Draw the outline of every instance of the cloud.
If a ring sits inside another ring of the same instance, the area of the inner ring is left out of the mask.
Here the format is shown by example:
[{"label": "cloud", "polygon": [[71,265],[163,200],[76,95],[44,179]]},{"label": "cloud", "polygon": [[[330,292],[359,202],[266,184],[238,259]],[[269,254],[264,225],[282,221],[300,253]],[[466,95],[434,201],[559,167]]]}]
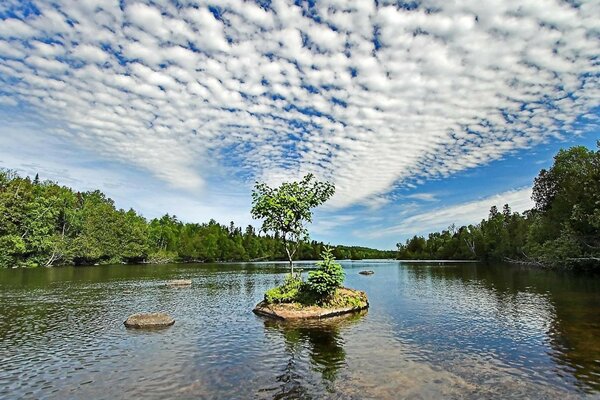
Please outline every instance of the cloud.
[{"label": "cloud", "polygon": [[310,172],[336,183],[335,207],[385,204],[394,188],[415,186],[430,178],[443,177],[499,159],[508,153],[572,131],[579,116],[593,114],[600,98],[597,34],[600,3],[592,2],[573,3],[556,0],[422,1],[415,7],[405,7],[389,1],[371,2],[320,1],[312,5],[274,0],[267,7],[239,0],[229,0],[212,7],[197,1],[130,2],[57,0],[51,1],[6,1],[0,8],[0,98],[3,106],[25,105],[27,110],[43,117],[40,129],[53,125],[48,135],[58,135],[105,158],[146,170],[177,188],[201,188],[216,170],[236,171],[232,179],[248,183],[258,179],[274,183]]},{"label": "cloud", "polygon": [[444,229],[453,224],[460,226],[479,223],[482,219],[487,218],[491,206],[495,205],[500,209],[507,203],[513,212],[521,212],[533,208],[533,203],[531,199],[532,188],[522,188],[501,193],[478,200],[441,208],[430,211],[409,216],[403,219],[402,224],[398,225],[389,226],[382,229],[372,231],[368,236],[372,238],[396,235],[410,235],[427,233]]},{"label": "cloud", "polygon": [[19,103],[12,97],[11,97],[4,95],[0,95],[0,105],[15,106]]},{"label": "cloud", "polygon": [[161,180],[149,179],[139,171],[127,168],[121,163],[109,163],[105,160],[94,158],[90,152],[85,152],[67,145],[69,138],[56,135],[48,136],[36,130],[37,121],[32,121],[26,126],[16,124],[0,113],[0,119],[6,119],[8,123],[0,127],[0,148],[4,150],[0,157],[0,167],[14,170],[23,176],[34,176],[39,173],[40,179],[54,181],[78,191],[101,190],[114,200],[117,207],[128,209],[133,208],[147,218],[159,217],[168,212],[187,222],[206,222],[212,219],[224,224],[234,221],[239,226],[253,223],[247,206],[251,202],[249,193],[242,188],[225,185],[202,196],[187,191],[170,188]]},{"label": "cloud", "polygon": [[430,202],[439,200],[434,193],[414,193],[414,194],[404,195],[405,198],[418,200]]}]

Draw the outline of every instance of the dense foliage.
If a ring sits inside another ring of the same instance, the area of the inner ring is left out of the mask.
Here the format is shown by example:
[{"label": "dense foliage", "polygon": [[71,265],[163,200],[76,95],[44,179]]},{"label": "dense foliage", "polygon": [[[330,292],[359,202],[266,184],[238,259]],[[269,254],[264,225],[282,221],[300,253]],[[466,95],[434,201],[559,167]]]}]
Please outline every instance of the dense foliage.
[{"label": "dense foliage", "polygon": [[594,151],[578,145],[567,150],[561,150],[554,158],[553,166],[548,170],[542,170],[534,182],[532,198],[536,206],[523,214],[511,212],[509,205],[505,205],[501,213],[494,205],[490,211],[489,217],[478,224],[457,228],[453,226],[439,233],[432,233],[426,238],[417,235],[398,246],[398,259],[451,259],[504,260],[549,266],[576,267],[600,267],[600,150]]},{"label": "dense foliage", "polygon": [[257,183],[252,193],[252,208],[251,213],[254,218],[263,220],[262,227],[262,232],[272,232],[278,235],[281,239],[290,264],[291,273],[293,276],[293,261],[301,242],[308,240],[308,231],[305,224],[312,222],[312,209],[326,202],[336,192],[333,183],[319,181],[311,174],[307,174],[301,181],[283,182],[279,187],[271,188],[265,183]]},{"label": "dense foliage", "polygon": [[[227,227],[212,220],[207,223],[183,223],[174,216],[167,214],[162,217],[148,221],[133,210],[126,211],[116,208],[113,201],[98,191],[80,193],[52,182],[20,177],[13,172],[0,170],[0,267],[27,266],[43,266],[77,264],[188,261],[227,261],[282,260],[287,259],[282,240],[278,235],[258,234],[251,225],[243,230],[232,223]],[[333,251],[335,256],[341,259],[380,258],[393,258],[394,253],[359,247],[336,246]],[[317,259],[324,248],[324,243],[313,241],[300,243],[295,259]]]},{"label": "dense foliage", "polygon": [[337,288],[341,287],[344,281],[345,275],[344,271],[341,265],[335,261],[331,248],[327,247],[322,251],[322,260],[317,262],[317,269],[308,273],[308,279],[307,283],[310,290],[323,297],[333,294]]}]

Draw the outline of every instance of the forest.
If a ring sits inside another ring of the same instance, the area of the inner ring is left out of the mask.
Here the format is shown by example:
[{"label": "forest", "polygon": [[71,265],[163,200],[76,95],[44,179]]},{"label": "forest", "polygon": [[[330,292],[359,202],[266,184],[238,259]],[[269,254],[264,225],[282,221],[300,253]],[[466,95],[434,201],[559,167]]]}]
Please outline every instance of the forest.
[{"label": "forest", "polygon": [[[51,181],[42,181],[38,178],[22,177],[10,170],[0,170],[0,267],[140,263],[247,261],[286,260],[283,242],[278,236],[258,232],[250,225],[243,229],[231,223],[224,225],[212,220],[206,223],[184,223],[175,216],[167,214],[149,221],[134,210],[117,209],[113,201],[100,191],[78,192]],[[477,224],[458,227],[454,225],[443,231],[431,233],[426,237],[415,236],[397,245],[397,251],[386,251],[354,246],[334,246],[333,255],[338,259],[373,259],[377,258],[506,261],[544,266],[587,267],[600,265],[600,151],[578,146],[558,152],[550,169],[541,171],[534,181],[533,192],[534,208],[523,213],[513,212],[507,204],[502,209],[492,206],[488,217]],[[294,259],[305,260],[318,259],[325,245],[321,241],[302,242]]]},{"label": "forest", "polygon": [[[284,260],[286,256],[282,241],[277,235],[263,234],[250,225],[243,229],[234,225],[222,225],[213,220],[206,223],[184,223],[175,216],[167,214],[159,218],[148,220],[132,209],[127,211],[116,208],[114,202],[100,191],[78,192],[51,181],[41,181],[37,175],[34,179],[20,176],[13,171],[0,170],[0,267],[33,267],[37,266],[141,263],[251,261]],[[362,247],[333,245],[334,256],[339,259],[395,258],[395,251],[383,251]],[[320,241],[301,242],[296,259],[318,259],[325,245]]]},{"label": "forest", "polygon": [[523,213],[512,212],[508,203],[500,211],[495,204],[491,207],[488,218],[478,224],[458,227],[454,225],[443,231],[431,233],[427,237],[415,236],[397,245],[399,259],[430,259],[503,261],[542,266],[571,268],[600,267],[600,140],[596,151],[580,146],[558,151],[551,168],[542,170],[533,182],[533,194],[534,208]]}]

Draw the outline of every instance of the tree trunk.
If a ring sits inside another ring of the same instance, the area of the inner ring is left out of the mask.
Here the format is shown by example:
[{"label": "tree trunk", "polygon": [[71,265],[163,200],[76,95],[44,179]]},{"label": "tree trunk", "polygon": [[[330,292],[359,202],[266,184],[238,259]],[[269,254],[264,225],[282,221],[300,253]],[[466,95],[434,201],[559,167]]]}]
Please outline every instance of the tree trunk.
[{"label": "tree trunk", "polygon": [[294,274],[293,259],[293,255],[290,253],[287,241],[285,243],[285,249],[288,257],[291,273],[292,277]]},{"label": "tree trunk", "polygon": [[287,239],[285,232],[282,237],[283,243],[284,241],[284,246],[289,262],[291,274],[292,278],[294,276],[293,257],[293,253],[290,252],[290,248],[291,244],[290,243]]}]

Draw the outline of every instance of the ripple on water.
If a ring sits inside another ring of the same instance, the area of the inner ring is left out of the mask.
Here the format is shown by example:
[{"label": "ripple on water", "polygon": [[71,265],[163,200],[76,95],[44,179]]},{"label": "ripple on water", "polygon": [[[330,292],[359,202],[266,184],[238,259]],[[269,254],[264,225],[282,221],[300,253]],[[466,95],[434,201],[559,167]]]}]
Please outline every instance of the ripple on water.
[{"label": "ripple on water", "polygon": [[[394,263],[369,265],[377,273],[368,279],[348,272],[347,285],[369,292],[371,308],[367,315],[343,321],[300,325],[275,323],[255,316],[251,311],[266,289],[281,281],[284,270],[249,266],[131,266],[25,271],[29,278],[12,281],[6,274],[14,271],[0,271],[0,390],[0,398],[103,398],[126,397],[165,398],[383,398],[471,398],[490,397],[567,398],[600,392],[600,325],[595,304],[600,304],[599,291],[588,282],[576,287],[572,277],[568,300],[558,288],[562,278],[545,272],[542,278],[519,271],[479,269],[475,267],[404,266]],[[176,318],[175,326],[159,331],[127,330],[122,323],[129,314],[142,311],[166,311]],[[192,287],[170,288],[163,284],[170,279],[193,279]],[[368,267],[354,262],[350,268],[360,269]]]}]

